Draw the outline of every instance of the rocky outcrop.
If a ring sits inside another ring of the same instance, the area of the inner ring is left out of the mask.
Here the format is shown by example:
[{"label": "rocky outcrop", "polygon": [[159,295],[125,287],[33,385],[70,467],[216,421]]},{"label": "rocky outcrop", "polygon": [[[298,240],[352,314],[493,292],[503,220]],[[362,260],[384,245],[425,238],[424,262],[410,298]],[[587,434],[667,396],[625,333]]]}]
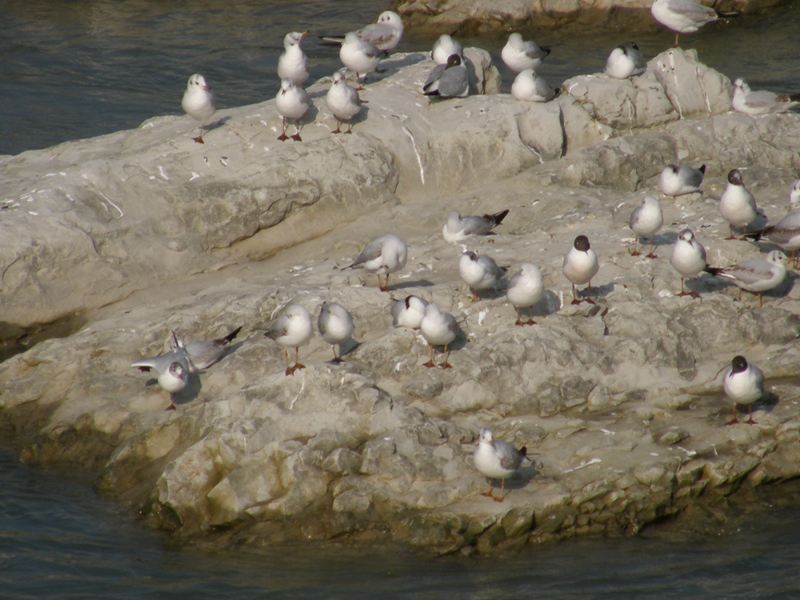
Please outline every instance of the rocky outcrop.
[{"label": "rocky outcrop", "polygon": [[[235,543],[274,543],[289,539],[393,539],[438,552],[499,548],[574,535],[632,533],[657,520],[800,475],[800,409],[792,400],[797,391],[800,296],[794,277],[766,297],[761,310],[725,283],[701,278],[702,301],[676,297],[680,281],[667,259],[678,230],[692,225],[715,266],[759,254],[756,244],[723,240],[728,230],[715,208],[729,168],[745,168],[745,180],[769,216],[785,215],[789,185],[800,169],[800,120],[795,113],[753,118],[729,112],[729,80],[677,49],[651,60],[647,75],[627,82],[590,75],[565,82],[560,98],[545,105],[521,103],[502,93],[434,103],[418,94],[431,64],[420,55],[396,56],[391,70],[363,94],[368,109],[351,136],[330,136],[322,83],[309,88],[318,112],[303,130],[303,143],[276,141],[279,122],[272,101],[227,112],[202,146],[192,143],[189,118],[154,118],[139,129],[4,159],[1,254],[3,272],[2,319],[19,331],[56,318],[81,317],[81,328],[42,342],[0,364],[0,419],[12,431],[24,461],[94,472],[97,489],[140,510],[151,524],[186,538],[209,534]],[[511,267],[531,261],[541,268],[548,292],[536,310],[537,326],[517,327],[500,288],[474,304],[458,276],[457,259],[463,248],[447,245],[439,234],[448,210],[481,213],[511,208],[495,235],[464,244]],[[357,331],[341,365],[330,364],[331,348],[317,337],[299,353],[306,368],[287,378],[282,350],[259,331],[287,302],[299,302],[316,316],[323,301],[337,301],[353,313]],[[241,324],[245,330],[221,362],[193,378],[170,413],[166,394],[129,364],[166,350],[170,328],[189,341],[219,337]],[[664,200],[665,227],[657,236],[657,261],[630,257],[628,215],[644,193],[653,193],[661,167],[670,162],[708,164],[704,193]],[[389,306],[411,292],[456,315],[463,333],[451,349],[452,370],[424,369],[428,347],[414,331],[392,328]],[[511,481],[503,504],[481,496],[486,484],[471,464],[477,432],[485,425],[516,446],[526,445],[534,460]],[[755,408],[757,425],[724,426],[732,412],[715,375],[738,352],[765,371],[772,394]],[[344,270],[368,240],[392,230],[408,242],[409,261],[386,295],[363,272]],[[571,288],[560,272],[562,258],[577,234],[588,235],[602,265],[593,285],[599,304],[570,306]],[[491,92],[493,71],[484,54],[471,55]]]}]

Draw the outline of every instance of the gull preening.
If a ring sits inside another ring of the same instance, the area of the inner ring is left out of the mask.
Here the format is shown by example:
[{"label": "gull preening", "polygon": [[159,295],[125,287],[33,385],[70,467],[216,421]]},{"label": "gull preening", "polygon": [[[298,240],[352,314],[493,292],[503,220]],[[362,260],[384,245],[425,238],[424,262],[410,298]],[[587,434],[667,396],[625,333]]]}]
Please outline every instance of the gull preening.
[{"label": "gull preening", "polygon": [[404,327],[414,329],[419,329],[425,314],[428,303],[427,301],[414,295],[408,295],[407,297],[394,303],[391,309],[393,320],[393,328]]},{"label": "gull preening", "polygon": [[[673,247],[671,256],[670,263],[678,272],[681,276],[681,292],[678,296],[690,295],[694,298],[700,297],[697,291],[697,280],[700,274],[707,269],[705,248],[698,241],[689,227],[681,231]],[[687,278],[694,279],[694,287],[691,293],[685,291],[684,282]]]},{"label": "gull preening", "polygon": [[[404,268],[407,260],[407,247],[404,241],[397,235],[389,233],[368,243],[353,263],[345,268],[363,268],[377,275],[380,291],[388,291],[389,275]],[[386,276],[385,285],[381,280],[382,275]]]},{"label": "gull preening", "polygon": [[192,139],[197,143],[204,143],[202,133],[206,123],[216,113],[216,105],[214,96],[204,77],[199,74],[194,74],[189,79],[182,100],[181,105],[184,111],[190,116],[201,123],[198,136]]},{"label": "gull preening", "polygon": [[342,133],[341,128],[341,123],[345,120],[348,124],[348,130],[344,132],[348,134],[352,133],[352,119],[360,113],[361,109],[361,101],[357,90],[351,86],[347,84],[344,74],[338,71],[333,75],[331,86],[326,96],[326,103],[337,122],[337,128],[331,132],[334,134]]},{"label": "gull preening", "polygon": [[786,277],[786,268],[784,263],[787,259],[786,255],[780,250],[773,250],[767,254],[766,258],[749,258],[733,266],[718,268],[707,267],[706,271],[717,277],[730,281],[740,288],[740,298],[742,290],[758,294],[758,308],[762,308],[762,293],[773,289],[782,284]]},{"label": "gull preening", "polygon": [[438,96],[444,99],[456,97],[465,97],[469,95],[469,79],[466,67],[462,62],[461,58],[457,54],[453,54],[448,59],[446,64],[442,65],[437,65],[431,72],[423,87],[423,93],[428,96]]},{"label": "gull preening", "polygon": [[172,350],[179,353],[184,351],[191,372],[197,372],[202,371],[217,363],[225,354],[231,343],[241,331],[242,327],[240,326],[225,336],[213,340],[193,342],[186,344],[185,341],[178,338],[174,331],[171,331],[172,346]]},{"label": "gull preening", "polygon": [[651,259],[658,258],[654,253],[654,244],[655,234],[659,231],[663,224],[663,216],[661,206],[659,202],[654,196],[648,195],[643,198],[642,204],[633,211],[630,216],[629,225],[635,234],[633,251],[629,252],[633,256],[637,256],[641,254],[637,249],[638,238],[641,235],[650,237],[650,252],[646,256]]},{"label": "gull preening", "polygon": [[481,216],[466,216],[462,217],[458,211],[449,211],[447,220],[442,230],[442,234],[446,242],[455,244],[462,241],[470,236],[483,236],[488,234],[504,220],[510,210],[507,209],[494,214],[485,214]]},{"label": "gull preening", "polygon": [[[282,312],[272,323],[264,336],[271,338],[284,348],[285,357],[287,365],[285,375],[291,375],[297,370],[303,369],[306,367],[299,363],[299,347],[306,345],[310,340],[313,334],[313,324],[311,314],[302,306],[295,303],[285,308]],[[295,364],[290,367],[289,348],[295,348]]]},{"label": "gull preening", "polygon": [[357,89],[361,90],[361,75],[367,76],[368,73],[376,71],[384,53],[371,43],[362,39],[354,32],[350,32],[346,34],[339,53],[340,60],[347,69],[356,73],[356,79],[359,86]]},{"label": "gull preening", "polygon": [[541,272],[536,266],[530,263],[523,263],[518,270],[510,277],[506,293],[507,298],[514,307],[517,313],[517,318],[515,325],[520,326],[537,324],[530,313],[526,321],[522,321],[522,309],[530,309],[531,313],[533,308],[544,296],[544,287]]},{"label": "gull preening", "polygon": [[610,77],[617,79],[627,79],[642,74],[646,71],[647,65],[638,47],[635,43],[631,42],[630,43],[619,45],[611,52],[607,60],[604,72]]},{"label": "gull preening", "polygon": [[431,54],[432,59],[436,65],[445,65],[451,55],[458,55],[463,61],[463,49],[460,43],[447,34],[442,34],[434,44]]},{"label": "gull preening", "polygon": [[674,47],[678,47],[679,34],[694,33],[706,24],[718,20],[719,16],[712,8],[706,7],[691,0],[654,0],[651,9],[652,15],[657,22],[676,33]]},{"label": "gull preening", "polygon": [[[573,245],[564,257],[562,265],[562,272],[567,279],[571,281],[573,296],[572,304],[579,304],[584,301],[590,304],[596,304],[591,298],[591,280],[599,270],[599,263],[596,254],[591,248],[588,238],[584,235],[580,235],[575,238]],[[588,284],[585,300],[579,300],[575,285]]]},{"label": "gull preening", "polygon": [[430,368],[437,367],[433,359],[434,346],[444,346],[444,360],[438,365],[443,369],[448,369],[453,367],[448,363],[449,351],[449,346],[456,338],[458,331],[458,327],[454,317],[449,313],[442,313],[438,306],[433,303],[429,303],[426,307],[425,314],[420,323],[420,330],[423,336],[429,345],[430,351],[429,361],[423,365]]},{"label": "gull preening", "polygon": [[751,91],[749,85],[738,77],[734,82],[734,90],[732,100],[732,106],[735,111],[753,116],[775,113],[785,112],[800,104],[797,99],[786,95],[780,95],[773,92],[764,90],[756,91]]},{"label": "gull preening", "polygon": [[[323,302],[317,323],[320,334],[323,340],[332,346],[334,357],[333,362],[337,363],[341,361],[341,345],[350,340],[354,331],[354,323],[351,313],[344,308],[341,304],[334,302],[331,303]],[[340,347],[340,351],[337,355],[336,347]]]},{"label": "gull preening", "polygon": [[702,165],[697,169],[687,166],[678,166],[670,164],[663,169],[659,177],[659,187],[664,194],[668,196],[678,196],[700,191],[700,186],[704,178],[706,165]]},{"label": "gull preening", "polygon": [[542,60],[550,54],[550,49],[540,47],[534,40],[524,41],[521,34],[515,32],[510,34],[507,42],[501,51],[501,57],[506,66],[515,73],[519,73],[527,69],[537,69],[541,64]]},{"label": "gull preening", "polygon": [[185,389],[188,383],[190,374],[188,358],[184,350],[178,349],[159,356],[142,359],[131,364],[131,368],[137,368],[142,372],[149,372],[153,370],[157,375],[157,382],[162,389],[170,394],[170,404],[166,410],[175,410],[175,400],[176,394]]},{"label": "gull preening", "polygon": [[[281,87],[276,97],[275,101],[277,110],[282,117],[282,134],[276,139],[284,141],[290,138],[295,141],[302,141],[300,134],[300,122],[311,106],[311,101],[306,91],[287,78],[281,81]],[[291,136],[286,135],[287,120],[293,121],[296,129],[295,134]]]},{"label": "gull preening", "polygon": [[733,419],[729,424],[738,424],[737,404],[747,404],[749,418],[747,423],[754,424],[752,416],[752,403],[762,398],[764,394],[764,379],[762,371],[757,367],[748,363],[745,357],[738,355],[733,358],[730,365],[724,369],[723,387],[726,394],[733,404]]},{"label": "gull preening", "polygon": [[535,102],[547,102],[556,97],[558,91],[550,86],[547,82],[532,69],[525,69],[517,75],[511,87],[511,93],[517,100]]},{"label": "gull preening", "polygon": [[467,285],[474,296],[475,301],[479,300],[479,291],[492,288],[505,274],[507,269],[497,265],[495,261],[487,255],[476,255],[474,252],[468,251],[462,254],[459,260],[459,273],[462,279]]},{"label": "gull preening", "polygon": [[304,32],[289,32],[284,38],[284,52],[279,56],[277,73],[280,80],[291,80],[295,85],[303,87],[304,82],[309,78],[308,64],[308,60],[300,45],[304,36],[308,34],[308,30]]},{"label": "gull preening", "polygon": [[733,227],[743,228],[743,233],[746,233],[747,226],[754,222],[760,213],[753,195],[744,185],[741,172],[737,169],[733,169],[727,174],[728,184],[720,199],[719,210],[722,216],[729,222],[730,236],[726,239],[730,240],[737,239],[734,234]]},{"label": "gull preening", "polygon": [[[514,475],[521,465],[523,460],[527,459],[527,451],[524,446],[518,450],[508,443],[500,440],[494,440],[492,432],[487,427],[480,430],[479,443],[474,455],[474,463],[476,468],[488,481],[488,490],[481,495],[489,497],[498,502],[502,502],[505,496],[504,481]],[[498,498],[494,496],[492,486],[492,479],[499,479],[501,483],[501,496]]]}]

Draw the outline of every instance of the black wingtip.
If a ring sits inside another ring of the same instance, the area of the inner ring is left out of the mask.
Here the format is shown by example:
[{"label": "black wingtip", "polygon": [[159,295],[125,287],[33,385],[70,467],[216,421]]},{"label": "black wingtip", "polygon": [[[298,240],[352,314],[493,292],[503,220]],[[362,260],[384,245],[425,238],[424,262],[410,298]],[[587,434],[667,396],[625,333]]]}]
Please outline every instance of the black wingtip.
[{"label": "black wingtip", "polygon": [[234,340],[241,331],[242,330],[242,326],[240,326],[226,336],[222,338],[222,342],[229,343]]},{"label": "black wingtip", "polygon": [[707,266],[704,270],[705,272],[711,274],[709,275],[715,276],[719,274],[723,269],[719,268],[716,268]]},{"label": "black wingtip", "polygon": [[706,169],[706,165],[704,164],[698,169],[701,173],[705,174]]},{"label": "black wingtip", "polygon": [[509,209],[506,209],[502,211],[490,216],[490,219],[494,221],[496,225],[499,225],[507,215],[509,213]]}]

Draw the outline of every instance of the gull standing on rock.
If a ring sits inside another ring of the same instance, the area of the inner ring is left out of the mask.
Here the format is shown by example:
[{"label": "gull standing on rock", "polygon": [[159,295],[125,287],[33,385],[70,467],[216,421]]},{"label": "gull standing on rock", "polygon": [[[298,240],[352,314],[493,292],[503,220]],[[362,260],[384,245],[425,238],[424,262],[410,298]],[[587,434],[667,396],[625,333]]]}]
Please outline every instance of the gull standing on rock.
[{"label": "gull standing on rock", "polygon": [[[588,238],[582,234],[575,238],[573,246],[564,257],[561,271],[572,284],[573,299],[571,304],[579,304],[584,301],[590,304],[596,304],[591,298],[591,280],[599,270],[599,263],[596,254],[591,248]],[[579,300],[575,285],[588,284],[586,300]]]},{"label": "gull standing on rock", "polygon": [[719,210],[722,216],[729,222],[730,236],[726,239],[731,240],[738,239],[734,236],[733,227],[743,228],[743,233],[746,233],[747,226],[755,221],[759,213],[754,196],[744,185],[741,172],[737,169],[733,169],[728,174],[728,184],[720,199]]},{"label": "gull standing on rock", "polygon": [[475,302],[479,300],[479,291],[492,288],[505,274],[508,269],[499,267],[493,259],[487,255],[476,255],[474,252],[468,251],[462,254],[459,260],[459,272],[462,279],[468,286],[473,295]]},{"label": "gull standing on rock", "polygon": [[[714,10],[691,0],[654,0],[651,9],[652,15],[657,22],[676,33],[674,48],[678,46],[679,34],[694,33],[707,23],[716,21],[720,17]],[[728,13],[721,16],[734,16],[735,13]]]},{"label": "gull standing on rock", "polygon": [[713,268],[709,267],[705,270],[713,275],[732,282],[742,290],[758,294],[758,307],[762,308],[762,293],[775,288],[782,284],[786,277],[786,268],[784,263],[787,259],[786,255],[780,250],[773,250],[767,254],[766,259],[756,258],[749,258],[733,266],[721,268]]},{"label": "gull standing on rock", "polygon": [[654,259],[658,257],[654,253],[654,243],[655,233],[659,231],[663,224],[663,216],[661,206],[659,202],[654,196],[648,195],[643,198],[641,206],[637,207],[632,213],[630,217],[629,225],[635,234],[635,239],[633,251],[629,253],[633,256],[638,256],[641,254],[637,249],[639,235],[650,236],[650,251],[646,258]]},{"label": "gull standing on rock", "polygon": [[[527,459],[527,451],[525,446],[518,450],[506,441],[494,440],[492,432],[487,427],[480,430],[479,443],[474,455],[474,464],[478,471],[488,480],[489,489],[481,495],[489,497],[498,502],[502,502],[505,496],[504,481],[514,475],[521,465],[523,460]],[[492,479],[499,479],[501,483],[501,498],[494,497],[492,487]]]},{"label": "gull standing on rock", "polygon": [[[680,232],[679,236],[674,245],[670,259],[670,263],[678,272],[681,276],[681,292],[678,296],[690,295],[694,298],[700,297],[697,291],[697,280],[701,272],[705,271],[707,267],[705,249],[696,239],[693,232],[689,227]],[[691,293],[685,291],[684,282],[685,278],[689,278],[694,279],[694,287]]]},{"label": "gull standing on rock", "polygon": [[190,116],[201,123],[199,136],[192,139],[197,143],[204,143],[202,136],[203,129],[207,121],[215,114],[216,110],[215,98],[203,76],[199,74],[194,74],[189,79],[182,100],[181,105],[184,111]]},{"label": "gull standing on rock", "polygon": [[523,263],[518,271],[510,277],[506,293],[507,298],[517,312],[517,318],[515,325],[520,326],[537,324],[530,313],[528,320],[522,322],[522,309],[527,308],[531,309],[544,297],[544,287],[541,272],[536,266],[530,263]]},{"label": "gull standing on rock", "polygon": [[638,47],[634,42],[617,46],[608,57],[604,72],[608,76],[617,79],[627,79],[634,76],[643,74],[646,70],[647,66],[645,61]]},{"label": "gull standing on rock", "polygon": [[438,96],[444,99],[456,97],[465,97],[469,95],[469,80],[467,70],[461,59],[457,54],[452,54],[445,65],[438,65],[433,69],[423,87],[424,94],[428,96]]},{"label": "gull standing on rock", "polygon": [[[308,344],[313,334],[313,323],[311,315],[302,305],[292,304],[287,307],[271,324],[265,336],[274,340],[284,348],[287,367],[284,375],[291,375],[297,370],[306,368],[299,362],[299,347]],[[294,366],[290,366],[288,348],[294,348],[296,353]]]},{"label": "gull standing on rock", "polygon": [[[754,234],[747,234],[757,241],[765,236],[770,241],[778,245],[785,251],[790,251],[793,267],[798,269],[798,261],[797,250],[800,249],[800,212],[791,212],[774,225],[768,226],[761,231]],[[800,205],[800,179],[794,182],[792,190],[790,194],[790,210]]]},{"label": "gull standing on rock", "polygon": [[[389,233],[368,243],[353,263],[343,269],[357,268],[362,267],[366,270],[377,274],[380,291],[388,291],[389,275],[404,268],[407,260],[407,247],[404,241],[397,235]],[[385,286],[380,277],[386,274]]]},{"label": "gull standing on rock", "polygon": [[360,75],[364,74],[366,80],[366,75],[371,72],[376,71],[381,60],[383,52],[369,42],[359,38],[355,32],[348,32],[341,47],[339,55],[341,61],[347,69],[356,73],[356,79],[359,86],[357,89],[362,90]]},{"label": "gull standing on rock", "polygon": [[[370,43],[385,53],[395,49],[399,44],[402,39],[404,31],[404,26],[401,17],[396,13],[392,11],[383,11],[378,18],[377,23],[368,25],[354,32],[360,39]],[[320,36],[323,41],[321,45],[331,46],[332,45],[341,45],[345,39],[340,37],[334,37]]]},{"label": "gull standing on rock", "polygon": [[309,77],[308,64],[308,60],[300,45],[303,38],[309,31],[303,32],[291,32],[287,34],[284,39],[284,53],[280,55],[278,62],[278,76],[280,80],[290,80],[296,85],[302,87],[304,83]]},{"label": "gull standing on rock", "polygon": [[442,230],[442,234],[446,242],[455,244],[462,241],[471,235],[482,236],[489,234],[491,230],[498,226],[508,214],[509,210],[507,209],[494,214],[485,214],[481,216],[468,216],[462,217],[458,211],[449,211],[447,220]]},{"label": "gull standing on rock", "polygon": [[791,97],[787,95],[779,95],[770,91],[763,90],[752,92],[749,85],[739,78],[734,81],[734,91],[732,99],[732,106],[735,111],[753,116],[764,115],[764,114],[785,112],[799,104],[796,97]]},{"label": "gull standing on rock", "polygon": [[731,360],[731,365],[725,368],[723,379],[723,387],[726,394],[733,403],[733,419],[729,424],[738,424],[737,405],[747,403],[749,418],[747,424],[754,424],[752,416],[752,403],[762,398],[764,394],[764,379],[762,371],[757,367],[748,363],[745,357],[738,355]]},{"label": "gull standing on rock", "polygon": [[189,379],[189,366],[186,354],[181,351],[172,351],[163,355],[155,357],[142,359],[131,364],[131,367],[136,368],[143,372],[155,371],[157,375],[157,382],[162,389],[170,394],[170,406],[165,410],[175,410],[175,395],[187,387]]},{"label": "gull standing on rock", "polygon": [[541,77],[532,69],[525,69],[517,75],[511,87],[511,93],[516,99],[521,101],[542,102],[547,102],[555,98],[558,92],[553,88]]},{"label": "gull standing on rock", "polygon": [[432,60],[434,61],[436,65],[445,65],[451,55],[457,55],[463,59],[463,49],[460,43],[447,34],[442,34],[434,44],[431,55]]},{"label": "gull standing on rock", "polygon": [[517,73],[527,69],[537,69],[541,64],[542,60],[550,54],[550,49],[539,47],[534,40],[524,41],[520,33],[511,33],[506,44],[501,51],[501,57],[503,61],[509,69]]},{"label": "gull standing on rock", "polygon": [[290,138],[286,135],[287,120],[294,121],[296,132],[291,137],[293,141],[302,141],[300,134],[300,121],[309,109],[311,105],[311,101],[305,90],[288,79],[284,79],[281,83],[281,87],[276,97],[276,107],[282,118],[282,133],[277,139],[283,141]]},{"label": "gull standing on rock", "polygon": [[423,336],[429,345],[430,351],[429,361],[423,365],[429,368],[437,366],[433,360],[434,346],[444,346],[444,361],[438,365],[443,369],[453,368],[448,362],[449,352],[449,346],[455,339],[457,335],[458,329],[455,319],[451,314],[441,312],[438,306],[430,302],[426,308],[425,315],[420,323],[420,330]]},{"label": "gull standing on rock", "polygon": [[341,128],[342,121],[347,121],[348,125],[348,130],[343,133],[352,134],[352,120],[361,110],[361,101],[357,90],[347,84],[344,74],[338,71],[333,74],[331,86],[326,96],[326,102],[328,107],[337,121],[337,128],[331,132],[334,134],[342,133]]},{"label": "gull standing on rock", "polygon": [[[337,363],[341,362],[341,345],[350,340],[354,331],[354,324],[352,316],[341,304],[335,302],[331,303],[323,302],[318,320],[318,328],[321,336],[326,343],[330,344],[333,350],[334,356],[333,362]],[[340,346],[340,352],[337,356],[336,347]]]},{"label": "gull standing on rock", "polygon": [[678,196],[701,191],[700,186],[704,178],[706,166],[702,165],[698,170],[688,166],[667,165],[662,171],[659,178],[659,186],[662,192],[668,196]]},{"label": "gull standing on rock", "polygon": [[393,327],[407,327],[413,329],[419,329],[423,318],[424,318],[428,302],[423,299],[413,295],[409,295],[405,299],[397,301],[392,305]]},{"label": "gull standing on rock", "polygon": [[173,352],[185,352],[188,364],[192,372],[196,373],[204,370],[217,363],[223,356],[231,343],[241,331],[242,327],[240,326],[225,336],[220,338],[209,341],[192,342],[187,344],[182,340],[178,338],[174,331],[171,331],[172,343]]}]

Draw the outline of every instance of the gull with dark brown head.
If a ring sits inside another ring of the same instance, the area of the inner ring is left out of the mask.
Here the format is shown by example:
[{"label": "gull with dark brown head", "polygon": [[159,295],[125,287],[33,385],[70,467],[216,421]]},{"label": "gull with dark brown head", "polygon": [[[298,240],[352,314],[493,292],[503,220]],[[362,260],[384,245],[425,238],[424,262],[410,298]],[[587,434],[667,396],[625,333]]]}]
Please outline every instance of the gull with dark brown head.
[{"label": "gull with dark brown head", "polygon": [[[573,299],[571,304],[579,304],[584,301],[590,304],[596,304],[591,298],[591,280],[599,270],[599,264],[597,256],[590,246],[588,238],[583,235],[579,235],[575,239],[572,247],[564,257],[562,265],[562,272],[572,284]],[[585,300],[579,300],[575,285],[588,284]]]},{"label": "gull with dark brown head", "polygon": [[762,371],[757,367],[748,363],[745,357],[738,355],[732,359],[731,364],[725,369],[723,379],[723,386],[725,393],[733,404],[733,419],[729,424],[738,424],[737,404],[748,404],[748,424],[754,424],[752,416],[752,404],[764,396],[764,379]]},{"label": "gull with dark brown head", "polygon": [[747,226],[754,222],[760,213],[753,195],[744,185],[742,174],[738,169],[733,169],[728,174],[728,184],[719,201],[719,210],[722,216],[729,222],[730,236],[725,239],[732,240],[737,239],[734,235],[733,227],[741,228],[746,232]]},{"label": "gull with dark brown head", "polygon": [[458,97],[465,97],[469,95],[469,79],[466,67],[458,55],[454,54],[448,58],[447,64],[441,65],[437,65],[431,72],[423,87],[423,93],[427,96],[437,96],[443,99]]}]

